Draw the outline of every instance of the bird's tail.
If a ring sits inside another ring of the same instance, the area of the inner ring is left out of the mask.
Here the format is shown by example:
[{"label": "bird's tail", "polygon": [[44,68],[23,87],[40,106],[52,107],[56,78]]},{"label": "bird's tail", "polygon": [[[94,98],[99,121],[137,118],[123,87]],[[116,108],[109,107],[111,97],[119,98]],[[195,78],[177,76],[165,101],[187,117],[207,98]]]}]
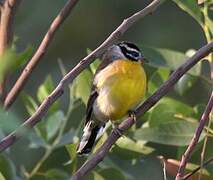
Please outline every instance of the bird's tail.
[{"label": "bird's tail", "polygon": [[81,155],[82,154],[89,154],[87,153],[91,152],[93,146],[95,142],[95,141],[100,129],[105,125],[101,123],[98,124],[91,120],[90,121],[89,120],[84,128],[84,132],[80,142],[77,148],[77,153]]}]

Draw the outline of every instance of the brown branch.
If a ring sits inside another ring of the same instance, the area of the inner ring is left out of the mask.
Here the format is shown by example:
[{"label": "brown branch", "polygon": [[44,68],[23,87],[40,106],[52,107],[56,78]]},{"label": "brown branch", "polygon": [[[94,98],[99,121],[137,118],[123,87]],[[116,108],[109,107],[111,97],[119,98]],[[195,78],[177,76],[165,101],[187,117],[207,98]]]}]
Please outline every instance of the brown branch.
[{"label": "brown branch", "polygon": [[105,49],[111,45],[116,40],[128,29],[137,21],[141,18],[151,13],[161,4],[162,0],[154,0],[152,3],[142,10],[136,13],[128,18],[122,22],[120,26],[98,47],[92,52],[78,63],[75,67],[66,74],[55,89],[42,103],[33,115],[28,119],[25,122],[21,127],[10,134],[0,141],[0,152],[3,151],[14,143],[21,135],[21,131],[26,128],[32,127],[36,124],[41,121],[42,117],[45,115],[49,108],[63,93],[65,88],[79,75],[81,71],[88,67],[90,63],[91,63],[104,52]]},{"label": "brown branch", "polygon": [[213,105],[213,90],[212,93],[208,103],[204,111],[200,120],[200,122],[198,128],[197,128],[193,138],[190,143],[187,149],[182,157],[182,159],[179,168],[176,178],[176,180],[183,180],[184,175],[184,171],[187,163],[192,154],[193,151],[195,147],[198,142],[203,129],[207,120],[208,120],[210,112],[211,112]]},{"label": "brown branch", "polygon": [[191,172],[187,174],[183,177],[183,180],[187,180],[189,178],[198,171],[202,168],[207,166],[209,163],[213,162],[213,157],[212,157],[206,161],[202,164],[203,165],[196,168]]},{"label": "brown branch", "polygon": [[[11,44],[13,36],[13,25],[14,17],[17,7],[19,4],[21,0],[4,0],[6,1],[2,1],[0,5],[0,43],[0,56],[2,56],[7,48],[9,48]],[[0,83],[0,99],[3,100],[5,95],[5,88],[6,78],[6,74],[4,78],[3,76],[2,79]],[[0,63],[2,63],[1,61]]]},{"label": "brown branch", "polygon": [[[174,85],[184,74],[198,62],[203,58],[213,51],[213,42],[212,42],[199,49],[197,52],[182,65],[174,71],[166,82],[151,96],[140,106],[136,109],[136,113],[137,117],[142,115],[158,102]],[[79,180],[81,179],[90,171],[101,161],[102,161],[105,156],[112,146],[120,137],[120,135],[116,129],[113,129],[113,130],[107,139],[104,143],[89,160],[84,163],[83,165],[76,173],[73,177],[73,180]],[[129,117],[121,123],[118,127],[118,129],[122,132],[123,132],[128,129],[134,124],[134,120],[133,119]]]},{"label": "brown branch", "polygon": [[77,4],[78,0],[68,0],[68,1],[60,12],[56,17],[50,26],[50,27],[44,37],[36,52],[35,53],[22,72],[15,84],[7,95],[5,100],[4,102],[4,106],[6,109],[10,107],[15,100],[19,94],[21,90],[27,81],[30,75],[36,66],[42,58],[46,52],[48,47],[53,39],[54,36],[56,32],[59,28],[60,26],[69,15],[76,4]]},{"label": "brown branch", "polygon": [[15,11],[17,7],[21,0],[5,0],[1,7],[0,31],[0,55],[2,55],[9,46],[11,44],[13,35],[13,30],[12,25],[13,27],[13,22]]}]

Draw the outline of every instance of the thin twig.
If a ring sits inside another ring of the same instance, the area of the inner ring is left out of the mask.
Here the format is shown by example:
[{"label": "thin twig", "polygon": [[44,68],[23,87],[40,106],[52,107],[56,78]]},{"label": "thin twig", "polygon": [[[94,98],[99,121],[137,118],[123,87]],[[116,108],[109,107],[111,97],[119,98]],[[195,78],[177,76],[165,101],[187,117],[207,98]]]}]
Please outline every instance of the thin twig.
[{"label": "thin twig", "polygon": [[163,162],[163,168],[164,180],[167,180],[166,165],[165,159]]},{"label": "thin twig", "polygon": [[162,180],[167,180],[167,169],[166,165],[167,161],[166,163],[167,160],[162,156],[157,156],[157,157],[160,161],[162,165],[163,169],[163,175],[164,179]]},{"label": "thin twig", "polygon": [[76,4],[77,4],[78,0],[68,0],[68,1],[60,12],[56,17],[50,26],[42,41],[37,50],[24,69],[14,85],[10,91],[7,95],[4,102],[4,106],[6,109],[10,107],[15,100],[18,95],[27,81],[30,75],[36,66],[42,58],[46,52],[48,47],[53,39],[56,32],[59,28],[60,26],[69,15]]},{"label": "thin twig", "polygon": [[[2,56],[5,52],[7,48],[9,48],[12,42],[13,36],[13,26],[14,16],[17,8],[21,0],[6,0],[1,2],[0,11],[1,11],[0,14],[0,56]],[[1,101],[3,101],[5,97],[5,87],[7,76],[8,75],[3,75],[5,76],[1,78],[0,87],[0,97]],[[1,61],[0,63],[2,63]]]},{"label": "thin twig", "polygon": [[[185,73],[204,57],[208,55],[209,53],[213,51],[213,42],[212,42],[199,49],[197,52],[182,65],[176,70],[174,71],[166,82],[151,96],[140,106],[136,109],[136,113],[137,117],[142,115],[158,102],[174,85]],[[115,142],[120,138],[120,133],[115,129],[113,129],[113,130],[107,139],[104,143],[89,160],[85,162],[82,166],[76,173],[73,177],[73,180],[80,180],[102,160]],[[135,121],[131,118],[129,117],[121,123],[118,127],[121,132],[123,132],[128,129],[133,125]]]},{"label": "thin twig", "polygon": [[[202,150],[200,156],[200,165],[201,169],[198,177],[198,180],[201,180],[202,179],[203,169],[203,164],[205,159],[205,155],[208,139],[209,135],[208,137],[209,132],[208,131],[208,127],[207,129],[206,136],[205,136],[203,145]],[[211,121],[209,120],[208,126],[210,127]]]},{"label": "thin twig", "polygon": [[[204,22],[203,29],[206,39],[207,43],[211,42],[212,41],[212,37],[210,31],[210,27],[208,25],[208,20],[209,16],[208,11],[208,7],[207,3],[204,3],[203,11],[201,12],[203,12]],[[208,136],[211,126],[211,122],[212,124],[211,118],[208,123],[208,125],[206,135],[204,140],[203,147],[201,152],[201,156],[200,163],[201,169],[199,175],[198,180],[201,180],[202,178],[202,167],[204,162],[205,156],[205,152],[207,147],[208,137],[210,136]],[[213,59],[213,52],[212,54],[208,54],[210,55],[206,58],[209,60],[211,68],[211,80],[213,80],[213,67],[212,63]]]},{"label": "thin twig", "polygon": [[[33,115],[24,122],[19,128],[10,134],[0,141],[0,152],[3,151],[14,143],[21,135],[22,130],[26,128],[30,128],[32,127],[39,122],[40,122],[50,107],[63,93],[65,88],[69,86],[69,85],[81,72],[83,70],[88,67],[90,63],[91,63],[104,52],[105,49],[111,45],[116,40],[121,37],[122,34],[141,18],[151,13],[161,4],[162,0],[154,0],[152,3],[142,10],[136,13],[125,20],[122,23],[102,44],[87,56],[83,59],[71,70],[64,76],[55,89],[42,103]],[[206,47],[204,51],[207,53],[211,48],[212,44],[211,44]]]},{"label": "thin twig", "polygon": [[211,157],[211,158],[204,162],[203,165],[196,168],[191,172],[187,174],[183,177],[183,180],[186,180],[198,171],[202,168],[207,166],[209,163],[213,162],[213,157]]},{"label": "thin twig", "polygon": [[27,179],[31,179],[32,177],[36,175],[36,174],[43,164],[48,158],[51,154],[54,149],[54,147],[50,147],[46,149],[45,148],[45,152],[44,154],[41,158],[36,164],[33,168],[31,172],[28,174],[27,175]]},{"label": "thin twig", "polygon": [[[197,128],[193,138],[190,143],[187,149],[182,157],[182,159],[179,168],[176,178],[176,180],[183,180],[185,167],[186,167],[187,162],[191,156],[194,149],[198,141],[204,127],[206,122],[208,119],[210,113],[212,109],[213,103],[213,91],[211,95],[211,96],[207,105],[204,112],[203,113],[201,118],[200,121],[198,128]],[[213,45],[213,42],[212,43]]]}]

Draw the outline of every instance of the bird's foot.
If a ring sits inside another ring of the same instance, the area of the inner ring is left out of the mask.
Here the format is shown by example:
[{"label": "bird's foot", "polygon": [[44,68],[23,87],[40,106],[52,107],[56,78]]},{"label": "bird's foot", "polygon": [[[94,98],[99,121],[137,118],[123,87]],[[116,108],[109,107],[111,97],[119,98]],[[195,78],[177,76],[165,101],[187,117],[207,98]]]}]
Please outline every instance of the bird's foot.
[{"label": "bird's foot", "polygon": [[118,124],[112,123],[113,128],[116,134],[120,135],[118,136],[123,136],[123,134],[121,130],[119,129]]},{"label": "bird's foot", "polygon": [[136,111],[132,110],[129,110],[128,112],[128,116],[133,119],[133,120],[135,124],[137,119],[136,116]]}]

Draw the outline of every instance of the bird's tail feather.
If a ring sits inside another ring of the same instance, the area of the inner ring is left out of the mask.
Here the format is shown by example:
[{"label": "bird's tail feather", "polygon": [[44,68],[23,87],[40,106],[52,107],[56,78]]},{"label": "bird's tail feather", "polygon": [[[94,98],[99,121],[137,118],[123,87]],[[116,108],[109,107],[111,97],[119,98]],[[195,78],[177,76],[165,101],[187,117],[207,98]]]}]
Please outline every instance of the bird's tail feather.
[{"label": "bird's tail feather", "polygon": [[77,148],[77,153],[80,154],[89,154],[87,153],[91,152],[93,146],[95,142],[95,141],[100,129],[103,127],[103,124],[98,124],[93,122],[95,121],[90,120],[86,125],[84,129],[84,132],[80,142]]}]

